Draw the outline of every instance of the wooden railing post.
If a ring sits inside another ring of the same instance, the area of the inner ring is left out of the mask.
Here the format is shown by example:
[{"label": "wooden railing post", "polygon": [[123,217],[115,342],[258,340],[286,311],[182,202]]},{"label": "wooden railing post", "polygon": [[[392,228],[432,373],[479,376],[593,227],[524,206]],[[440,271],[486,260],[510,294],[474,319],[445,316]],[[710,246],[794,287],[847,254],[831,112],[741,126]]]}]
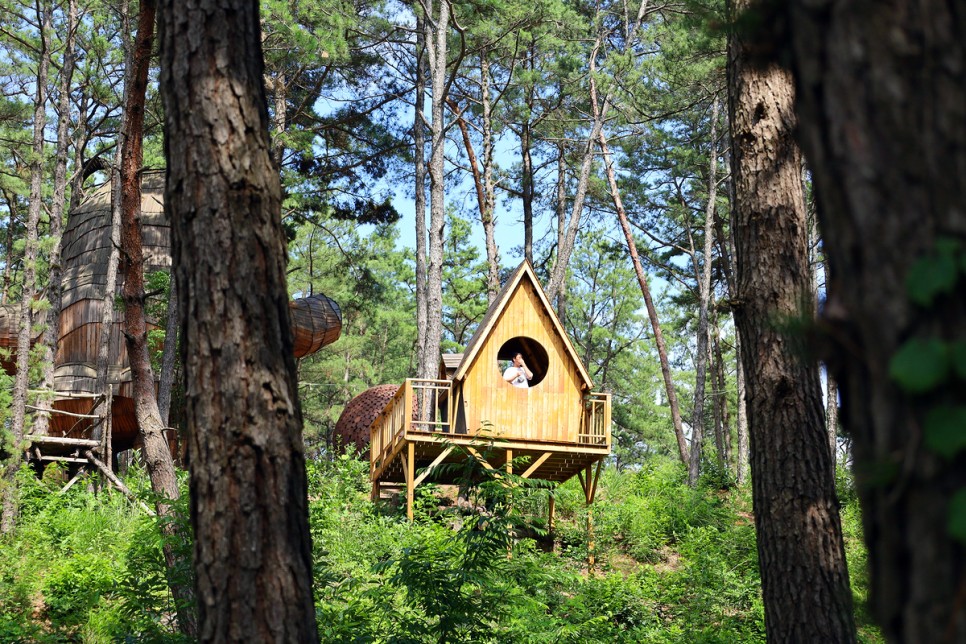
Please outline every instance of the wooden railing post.
[{"label": "wooden railing post", "polygon": [[[403,421],[404,430],[403,435],[408,436],[412,427],[413,400],[414,390],[412,379],[406,379],[404,386],[404,392],[403,396],[404,400]],[[420,414],[422,414],[422,410],[420,410]]]}]

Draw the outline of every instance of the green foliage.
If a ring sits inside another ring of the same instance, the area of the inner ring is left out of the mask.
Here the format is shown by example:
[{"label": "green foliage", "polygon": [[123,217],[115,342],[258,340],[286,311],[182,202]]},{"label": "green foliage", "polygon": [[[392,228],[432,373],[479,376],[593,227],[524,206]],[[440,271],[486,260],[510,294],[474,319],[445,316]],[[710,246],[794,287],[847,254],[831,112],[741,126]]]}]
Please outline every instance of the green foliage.
[{"label": "green foliage", "polygon": [[955,287],[959,277],[959,266],[962,261],[966,261],[966,255],[958,256],[961,249],[960,243],[954,239],[939,239],[936,243],[935,252],[920,258],[911,267],[906,279],[906,290],[911,300],[922,307],[930,307],[936,298],[942,295],[951,293]]},{"label": "green foliage", "polygon": [[[95,493],[86,489],[96,481],[90,477],[59,494],[67,474],[55,465],[47,466],[43,480],[38,480],[33,470],[26,467],[19,472],[21,515],[16,531],[0,544],[0,641],[60,642],[65,641],[105,642],[125,641],[183,642],[174,632],[170,618],[173,609],[167,588],[158,525],[119,494],[107,488]],[[146,475],[135,470],[131,487],[146,487]]]},{"label": "green foliage", "polygon": [[960,489],[955,493],[950,501],[948,512],[948,528],[950,535],[960,542],[966,545],[966,489]]},{"label": "green foliage", "polygon": [[892,358],[889,365],[889,376],[907,392],[915,394],[925,393],[935,388],[945,380],[950,370],[950,361],[945,342],[935,338],[913,338],[902,346]]},{"label": "green foliage", "polygon": [[[496,478],[471,462],[467,471],[477,482],[465,488],[462,502],[454,504],[451,494],[429,484],[418,488],[417,522],[408,524],[401,504],[369,501],[368,464],[347,453],[330,461],[307,462],[316,605],[321,639],[326,642],[521,642],[554,644],[558,642],[755,642],[764,640],[763,613],[748,489],[724,493],[713,487],[688,488],[684,469],[672,459],[652,457],[637,471],[603,470],[593,511],[599,567],[593,574],[586,571],[585,508],[582,489],[572,480],[554,491],[558,503],[557,552],[541,552],[530,536],[544,535],[547,489],[513,477]],[[15,534],[0,543],[0,641],[182,642],[170,621],[174,611],[166,585],[160,526],[109,489],[93,494],[80,483],[61,496],[62,475],[53,467],[42,481],[23,470],[22,519]],[[839,476],[846,545],[863,641],[879,641],[864,604],[868,586],[857,503],[849,475]],[[132,489],[148,489],[146,474],[136,468],[127,479]],[[182,501],[176,520],[186,520]],[[179,545],[191,549],[190,538]]]}]

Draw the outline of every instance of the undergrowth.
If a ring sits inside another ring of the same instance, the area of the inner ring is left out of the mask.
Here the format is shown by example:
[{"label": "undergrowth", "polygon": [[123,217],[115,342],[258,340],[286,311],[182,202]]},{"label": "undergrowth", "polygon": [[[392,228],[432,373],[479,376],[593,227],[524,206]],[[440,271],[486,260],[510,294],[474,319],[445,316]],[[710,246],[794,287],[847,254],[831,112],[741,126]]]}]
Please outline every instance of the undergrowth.
[{"label": "undergrowth", "polygon": [[[313,540],[314,582],[320,638],[323,642],[660,642],[667,643],[765,641],[753,521],[748,491],[720,490],[709,481],[695,489],[687,487],[683,468],[671,460],[653,459],[636,471],[603,470],[593,511],[595,570],[587,571],[587,509],[579,483],[574,479],[553,491],[556,501],[556,530],[547,535],[548,488],[522,480],[471,472],[475,482],[458,493],[426,484],[416,490],[416,521],[409,525],[399,501],[369,502],[368,463],[347,456],[308,464],[310,528]],[[60,494],[64,476],[51,468],[42,481],[25,469],[21,476],[21,512],[17,530],[0,543],[0,641],[53,642],[179,642],[161,554],[161,537],[156,521],[107,488],[96,492],[87,480]],[[863,608],[867,586],[857,503],[843,479],[843,520],[862,641],[880,641]],[[148,496],[145,473],[134,468],[128,475],[128,484]]]}]

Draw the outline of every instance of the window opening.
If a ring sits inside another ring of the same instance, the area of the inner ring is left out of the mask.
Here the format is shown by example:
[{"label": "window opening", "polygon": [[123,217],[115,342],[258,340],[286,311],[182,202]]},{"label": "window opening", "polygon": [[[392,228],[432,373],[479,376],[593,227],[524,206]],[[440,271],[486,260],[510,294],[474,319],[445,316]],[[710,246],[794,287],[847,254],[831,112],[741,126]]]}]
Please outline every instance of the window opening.
[{"label": "window opening", "polygon": [[500,348],[497,355],[498,366],[501,376],[512,363],[514,357],[517,353],[521,353],[527,366],[534,375],[529,382],[530,388],[540,384],[547,374],[549,366],[549,357],[547,351],[539,342],[532,338],[524,336],[518,336],[506,341]]}]

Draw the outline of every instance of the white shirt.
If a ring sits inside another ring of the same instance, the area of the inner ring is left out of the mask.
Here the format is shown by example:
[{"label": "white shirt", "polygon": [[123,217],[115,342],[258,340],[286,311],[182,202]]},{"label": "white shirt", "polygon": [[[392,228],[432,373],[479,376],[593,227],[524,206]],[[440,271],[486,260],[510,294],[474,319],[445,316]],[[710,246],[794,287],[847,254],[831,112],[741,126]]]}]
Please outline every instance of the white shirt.
[{"label": "white shirt", "polygon": [[[523,368],[512,366],[505,370],[504,375],[504,379],[510,382],[514,387],[523,388],[528,388],[529,385]],[[511,376],[515,373],[517,375],[510,380]]]}]

